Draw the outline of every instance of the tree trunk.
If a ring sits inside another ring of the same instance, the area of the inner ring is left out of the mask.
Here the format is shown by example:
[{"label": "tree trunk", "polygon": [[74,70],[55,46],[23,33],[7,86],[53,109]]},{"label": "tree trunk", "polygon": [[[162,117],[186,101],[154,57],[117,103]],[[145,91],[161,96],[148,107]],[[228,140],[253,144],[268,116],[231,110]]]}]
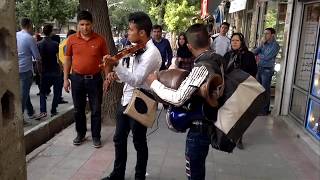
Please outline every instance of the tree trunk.
[{"label": "tree trunk", "polygon": [[162,0],[161,3],[160,7],[160,11],[159,14],[160,12],[159,18],[157,22],[157,24],[162,25],[163,27],[164,23],[164,20],[165,10],[167,2],[167,0]]},{"label": "tree trunk", "polygon": [[[93,17],[94,27],[94,31],[99,34],[105,37],[107,44],[110,49],[111,54],[114,55],[117,51],[113,39],[109,17],[108,11],[107,0],[79,0],[80,4],[80,10],[87,10],[92,13]],[[108,125],[114,125],[115,121],[116,109],[121,98],[123,84],[114,83],[108,93],[103,95],[102,112],[102,118],[103,124]]]}]

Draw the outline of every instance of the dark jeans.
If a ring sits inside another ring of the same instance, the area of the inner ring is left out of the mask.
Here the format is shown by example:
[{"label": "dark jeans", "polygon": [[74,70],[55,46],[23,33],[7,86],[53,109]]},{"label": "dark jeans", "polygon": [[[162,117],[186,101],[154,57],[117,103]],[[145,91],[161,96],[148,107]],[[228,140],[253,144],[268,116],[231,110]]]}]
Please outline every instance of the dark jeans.
[{"label": "dark jeans", "polygon": [[87,130],[86,121],[85,111],[86,107],[86,99],[88,95],[90,110],[91,108],[91,127],[92,137],[99,138],[101,137],[101,111],[102,95],[103,91],[102,87],[103,81],[100,72],[92,77],[92,79],[79,75],[73,74],[70,75],[71,85],[72,96],[74,105],[74,117],[76,125],[76,130],[79,136],[85,136]]},{"label": "dark jeans", "polygon": [[63,77],[64,78],[63,72],[61,73],[60,74],[59,85],[60,93],[59,102],[63,100],[62,95],[64,81]]},{"label": "dark jeans", "polygon": [[30,90],[33,80],[33,73],[30,69],[30,71],[19,73],[20,80],[20,84],[21,90],[20,88],[22,111],[23,114],[24,112],[24,110],[27,109],[27,112],[29,116],[31,116],[35,113],[34,112],[33,106],[30,99]]},{"label": "dark jeans", "polygon": [[257,78],[258,82],[265,88],[267,95],[266,103],[262,110],[262,113],[268,113],[270,104],[271,88],[271,82],[274,71],[273,67],[258,67]]},{"label": "dark jeans", "polygon": [[160,66],[160,71],[163,70],[169,69],[167,68],[171,65],[170,64],[166,65],[166,61],[162,61],[161,68]]},{"label": "dark jeans", "polygon": [[191,127],[188,133],[186,141],[186,148],[185,152],[186,160],[186,172],[188,180],[205,180],[205,166],[206,156],[207,158],[210,143],[210,139],[206,131],[202,132],[197,129]]},{"label": "dark jeans", "polygon": [[41,75],[40,92],[40,111],[43,112],[47,112],[46,103],[46,99],[47,99],[46,95],[50,90],[51,86],[53,86],[53,98],[52,102],[51,113],[56,113],[59,101],[59,99],[61,95],[61,87],[59,83],[60,83],[60,73],[45,73]]},{"label": "dark jeans", "polygon": [[147,128],[135,120],[122,113],[126,108],[120,105],[118,109],[117,115],[116,128],[115,134],[113,139],[115,146],[115,156],[114,167],[113,171],[111,175],[120,179],[123,179],[125,175],[126,164],[127,158],[127,141],[128,135],[131,129],[133,136],[133,143],[135,148],[137,152],[137,160],[135,170],[135,180],[144,180],[145,178],[147,164],[148,158],[148,149],[146,137]]}]

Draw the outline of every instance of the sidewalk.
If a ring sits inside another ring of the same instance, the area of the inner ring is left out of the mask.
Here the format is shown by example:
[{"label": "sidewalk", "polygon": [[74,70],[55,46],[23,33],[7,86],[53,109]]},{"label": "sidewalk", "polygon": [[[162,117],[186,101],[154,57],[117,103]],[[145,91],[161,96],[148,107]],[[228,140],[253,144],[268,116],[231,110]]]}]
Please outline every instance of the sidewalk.
[{"label": "sidewalk", "polygon": [[[225,153],[217,151],[211,148],[206,163],[207,172],[206,179],[211,180],[316,180],[320,179],[320,157],[311,151],[306,144],[287,128],[286,124],[282,121],[275,120],[270,117],[258,117],[244,135],[244,140],[245,150],[240,150],[236,149],[232,154]],[[34,151],[27,156],[27,166],[28,180],[89,180],[99,179],[107,175],[112,171],[114,156],[114,148],[112,138],[114,131],[114,127],[108,127],[104,126],[102,129],[102,139],[103,147],[99,149],[93,148],[89,128],[87,135],[87,141],[80,146],[73,146],[72,141],[75,136],[74,124],[64,130],[51,140]],[[184,166],[185,166],[184,154],[185,138],[186,134],[179,134],[169,131],[164,122],[164,113],[162,113],[159,123],[159,129],[148,137],[149,153],[149,158],[147,171],[149,180],[182,180],[186,179]],[[128,137],[128,158],[126,174],[126,180],[134,179],[135,151],[132,142],[132,138]]]},{"label": "sidewalk", "polygon": [[[43,122],[51,118],[51,114],[50,113],[53,96],[53,90],[51,87],[51,92],[47,97],[47,117],[40,120],[29,120],[26,111],[25,112],[25,120],[31,124],[24,126],[24,132],[28,131],[42,122]],[[38,115],[40,112],[40,96],[36,95],[39,91],[38,86],[33,83],[30,90],[30,96],[31,102],[33,106],[35,111],[35,115]],[[72,106],[73,106],[73,103],[71,93],[66,93],[63,89],[62,94],[62,96],[65,101],[68,101],[68,103],[64,104],[59,104],[57,109],[58,113],[58,115],[62,114]]]}]

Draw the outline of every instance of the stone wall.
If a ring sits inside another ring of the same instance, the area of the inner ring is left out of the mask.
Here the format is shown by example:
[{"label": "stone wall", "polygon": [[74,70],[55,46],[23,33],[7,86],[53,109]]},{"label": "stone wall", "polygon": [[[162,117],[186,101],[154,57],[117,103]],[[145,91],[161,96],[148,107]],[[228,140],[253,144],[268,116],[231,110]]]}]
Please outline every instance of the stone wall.
[{"label": "stone wall", "polygon": [[15,29],[16,25],[15,14],[15,0],[0,0],[0,17],[1,21],[0,26],[0,100],[1,98],[0,105],[0,180],[6,180],[13,179],[22,180],[26,179],[26,170],[23,125],[21,110],[19,87],[18,68],[17,58]]}]

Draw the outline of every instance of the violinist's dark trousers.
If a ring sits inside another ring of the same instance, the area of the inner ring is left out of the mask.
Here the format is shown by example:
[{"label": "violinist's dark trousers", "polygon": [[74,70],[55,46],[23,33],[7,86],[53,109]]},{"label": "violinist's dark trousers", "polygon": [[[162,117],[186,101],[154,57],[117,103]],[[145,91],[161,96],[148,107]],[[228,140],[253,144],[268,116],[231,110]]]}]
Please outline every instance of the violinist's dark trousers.
[{"label": "violinist's dark trousers", "polygon": [[124,178],[126,166],[127,156],[127,138],[131,129],[133,136],[133,143],[135,148],[137,152],[137,160],[135,170],[135,180],[145,180],[146,169],[147,165],[148,157],[148,149],[146,137],[147,128],[141,124],[137,121],[122,113],[127,106],[120,105],[117,112],[116,129],[115,134],[113,139],[115,146],[115,154],[114,169],[111,175],[120,179]]}]

